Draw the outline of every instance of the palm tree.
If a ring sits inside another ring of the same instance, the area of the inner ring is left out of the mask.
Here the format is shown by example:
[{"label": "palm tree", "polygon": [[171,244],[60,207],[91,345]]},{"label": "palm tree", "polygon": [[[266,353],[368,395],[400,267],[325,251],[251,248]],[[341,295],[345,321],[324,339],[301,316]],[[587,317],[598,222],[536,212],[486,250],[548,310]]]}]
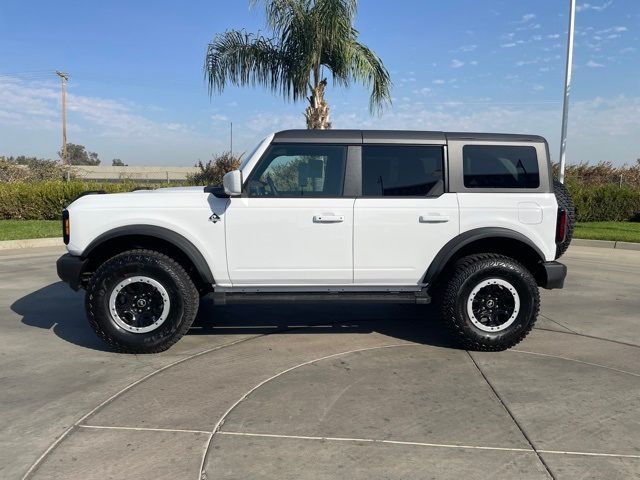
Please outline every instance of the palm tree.
[{"label": "palm tree", "polygon": [[[306,99],[309,104],[305,112],[307,127],[311,129],[330,129],[329,108],[324,96],[327,84],[326,71],[330,72],[334,84],[346,86],[355,81],[371,88],[369,107],[372,113],[380,110],[391,101],[390,94],[391,82],[389,74],[379,57],[366,46],[358,42],[358,31],[354,29],[353,22],[357,8],[357,0],[264,0],[268,27],[274,32],[272,38],[233,29],[217,35],[208,46],[205,63],[205,75],[208,81],[209,94],[221,93],[227,84],[239,86],[261,85],[289,100]],[[250,0],[252,6],[262,0]]]}]

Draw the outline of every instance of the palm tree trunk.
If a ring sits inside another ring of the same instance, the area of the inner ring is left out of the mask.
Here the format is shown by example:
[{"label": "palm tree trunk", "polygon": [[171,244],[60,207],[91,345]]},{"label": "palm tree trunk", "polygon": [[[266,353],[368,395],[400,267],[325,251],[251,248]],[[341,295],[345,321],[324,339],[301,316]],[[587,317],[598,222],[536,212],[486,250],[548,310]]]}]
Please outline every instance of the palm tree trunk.
[{"label": "palm tree trunk", "polygon": [[306,124],[308,129],[331,129],[331,124],[329,120],[329,107],[324,97],[325,89],[328,81],[324,79],[311,88],[311,95],[308,97],[309,105],[305,111]]}]

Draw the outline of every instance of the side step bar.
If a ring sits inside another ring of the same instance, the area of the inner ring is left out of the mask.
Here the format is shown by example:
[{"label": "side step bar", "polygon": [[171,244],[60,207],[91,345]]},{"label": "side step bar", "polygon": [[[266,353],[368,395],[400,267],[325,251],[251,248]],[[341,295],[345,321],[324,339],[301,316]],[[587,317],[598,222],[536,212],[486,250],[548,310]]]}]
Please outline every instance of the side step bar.
[{"label": "side step bar", "polygon": [[431,303],[431,299],[426,290],[416,292],[360,292],[304,293],[279,292],[249,293],[213,292],[214,305],[238,304],[303,303],[343,302],[352,303],[362,302],[367,303],[398,303],[427,304]]}]

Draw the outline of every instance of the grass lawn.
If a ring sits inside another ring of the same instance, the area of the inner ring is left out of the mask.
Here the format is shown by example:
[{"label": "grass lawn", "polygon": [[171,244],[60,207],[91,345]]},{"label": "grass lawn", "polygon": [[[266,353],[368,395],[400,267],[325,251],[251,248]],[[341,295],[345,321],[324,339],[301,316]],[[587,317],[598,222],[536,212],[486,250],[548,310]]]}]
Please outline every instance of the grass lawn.
[{"label": "grass lawn", "polygon": [[62,227],[61,220],[0,220],[0,241],[6,240],[27,239],[37,238],[58,237],[62,237]]},{"label": "grass lawn", "polygon": [[587,223],[577,223],[575,227],[574,238],[618,241],[633,242],[640,242],[640,222],[589,222]]}]

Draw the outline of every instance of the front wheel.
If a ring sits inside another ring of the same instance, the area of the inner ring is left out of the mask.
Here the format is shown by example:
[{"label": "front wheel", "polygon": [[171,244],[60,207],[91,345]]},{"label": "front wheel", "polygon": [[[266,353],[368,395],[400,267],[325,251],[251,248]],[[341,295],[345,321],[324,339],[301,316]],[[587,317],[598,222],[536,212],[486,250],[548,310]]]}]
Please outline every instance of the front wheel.
[{"label": "front wheel", "polygon": [[523,265],[511,258],[495,254],[479,254],[465,257],[457,262],[445,280],[440,290],[441,313],[455,336],[466,349],[482,351],[500,351],[512,347],[524,339],[533,327],[539,311],[539,291],[535,280],[531,274]]},{"label": "front wheel", "polygon": [[199,305],[199,295],[194,283],[181,265],[166,255],[151,250],[132,250],[117,255],[103,263],[97,270],[88,285],[85,301],[88,318],[92,327],[99,337],[118,350],[129,353],[154,353],[166,350],[185,334],[193,322]]}]

